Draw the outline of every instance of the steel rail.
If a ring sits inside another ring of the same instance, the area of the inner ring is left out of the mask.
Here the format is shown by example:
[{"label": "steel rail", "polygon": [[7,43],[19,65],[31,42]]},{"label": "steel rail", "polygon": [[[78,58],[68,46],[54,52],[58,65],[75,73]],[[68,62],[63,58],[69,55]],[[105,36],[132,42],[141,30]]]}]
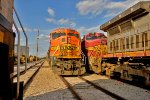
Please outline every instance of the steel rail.
[{"label": "steel rail", "polygon": [[90,84],[96,88],[97,89],[101,91],[115,99],[120,100],[126,100],[126,99],[118,95],[107,90],[98,85],[97,85],[92,82],[91,82],[88,80],[80,76],[78,76],[78,78]]},{"label": "steel rail", "polygon": [[[27,71],[35,66],[43,61],[43,60],[39,62],[33,65],[31,65],[28,69],[27,67]],[[20,76],[21,75],[25,74],[26,71],[24,70],[20,72]],[[17,77],[17,74],[16,74],[11,77],[13,78]]]},{"label": "steel rail", "polygon": [[72,85],[62,76],[60,76],[61,79],[70,90],[75,97],[79,100],[83,100],[79,95],[74,89]]}]

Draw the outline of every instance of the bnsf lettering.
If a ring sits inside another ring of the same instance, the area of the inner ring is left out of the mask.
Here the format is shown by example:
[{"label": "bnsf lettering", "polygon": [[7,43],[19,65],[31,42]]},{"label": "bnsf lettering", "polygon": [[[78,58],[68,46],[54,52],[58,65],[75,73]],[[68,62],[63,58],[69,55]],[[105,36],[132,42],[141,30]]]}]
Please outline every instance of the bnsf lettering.
[{"label": "bnsf lettering", "polygon": [[72,46],[61,46],[60,49],[63,50],[74,50],[78,47]]}]

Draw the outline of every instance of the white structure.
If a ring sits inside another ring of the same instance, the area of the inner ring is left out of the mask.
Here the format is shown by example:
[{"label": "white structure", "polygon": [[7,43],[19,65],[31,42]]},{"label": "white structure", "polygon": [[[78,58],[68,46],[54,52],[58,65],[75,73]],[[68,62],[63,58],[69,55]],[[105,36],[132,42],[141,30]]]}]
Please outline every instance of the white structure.
[{"label": "white structure", "polygon": [[[26,46],[20,46],[20,55],[26,55]],[[15,49],[14,53],[15,51],[15,56],[17,56],[17,46],[19,45],[15,45]],[[27,52],[27,57],[29,57],[29,46]]]}]

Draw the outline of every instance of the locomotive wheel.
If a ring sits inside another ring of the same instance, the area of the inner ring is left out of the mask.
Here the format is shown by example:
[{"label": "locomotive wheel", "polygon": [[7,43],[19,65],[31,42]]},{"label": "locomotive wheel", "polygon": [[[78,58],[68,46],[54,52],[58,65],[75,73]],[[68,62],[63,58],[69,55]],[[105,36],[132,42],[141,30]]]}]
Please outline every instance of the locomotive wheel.
[{"label": "locomotive wheel", "polygon": [[52,69],[52,61],[50,59],[49,64]]},{"label": "locomotive wheel", "polygon": [[128,72],[124,70],[123,69],[122,77],[124,78],[128,78]]}]

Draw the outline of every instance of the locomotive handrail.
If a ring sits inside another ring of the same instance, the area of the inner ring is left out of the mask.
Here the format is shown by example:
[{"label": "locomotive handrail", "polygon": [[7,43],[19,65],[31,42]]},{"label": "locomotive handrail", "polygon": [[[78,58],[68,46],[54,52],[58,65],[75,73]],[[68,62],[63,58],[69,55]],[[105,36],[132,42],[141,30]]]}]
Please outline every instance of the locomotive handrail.
[{"label": "locomotive handrail", "polygon": [[59,46],[57,46],[57,48],[53,54],[53,57],[54,55],[58,49]]},{"label": "locomotive handrail", "polygon": [[17,96],[16,96],[18,99],[19,94],[20,80],[20,59],[19,61],[20,57],[20,32],[14,20],[13,21],[14,25],[18,34],[18,44],[17,51],[18,55],[17,53],[18,57],[17,70]]},{"label": "locomotive handrail", "polygon": [[85,58],[84,57],[85,63],[86,65],[86,57],[82,50],[80,48],[81,52]]},{"label": "locomotive handrail", "polygon": [[[19,86],[20,82],[19,78],[20,74],[20,66],[19,68],[20,64],[20,32],[14,20],[13,21],[18,34],[18,60],[17,73],[17,99],[19,95],[19,88],[20,84]],[[20,20],[17,12],[14,6],[13,5],[13,9],[15,13],[21,27],[25,36],[26,40],[26,52],[25,65],[25,73],[27,69],[27,57],[28,43],[28,38],[26,33]]]},{"label": "locomotive handrail", "polygon": [[21,27],[23,32],[26,39],[26,51],[25,64],[25,73],[27,69],[27,58],[28,46],[28,37],[25,31],[21,22],[18,14],[14,6],[13,8],[19,23]]}]

